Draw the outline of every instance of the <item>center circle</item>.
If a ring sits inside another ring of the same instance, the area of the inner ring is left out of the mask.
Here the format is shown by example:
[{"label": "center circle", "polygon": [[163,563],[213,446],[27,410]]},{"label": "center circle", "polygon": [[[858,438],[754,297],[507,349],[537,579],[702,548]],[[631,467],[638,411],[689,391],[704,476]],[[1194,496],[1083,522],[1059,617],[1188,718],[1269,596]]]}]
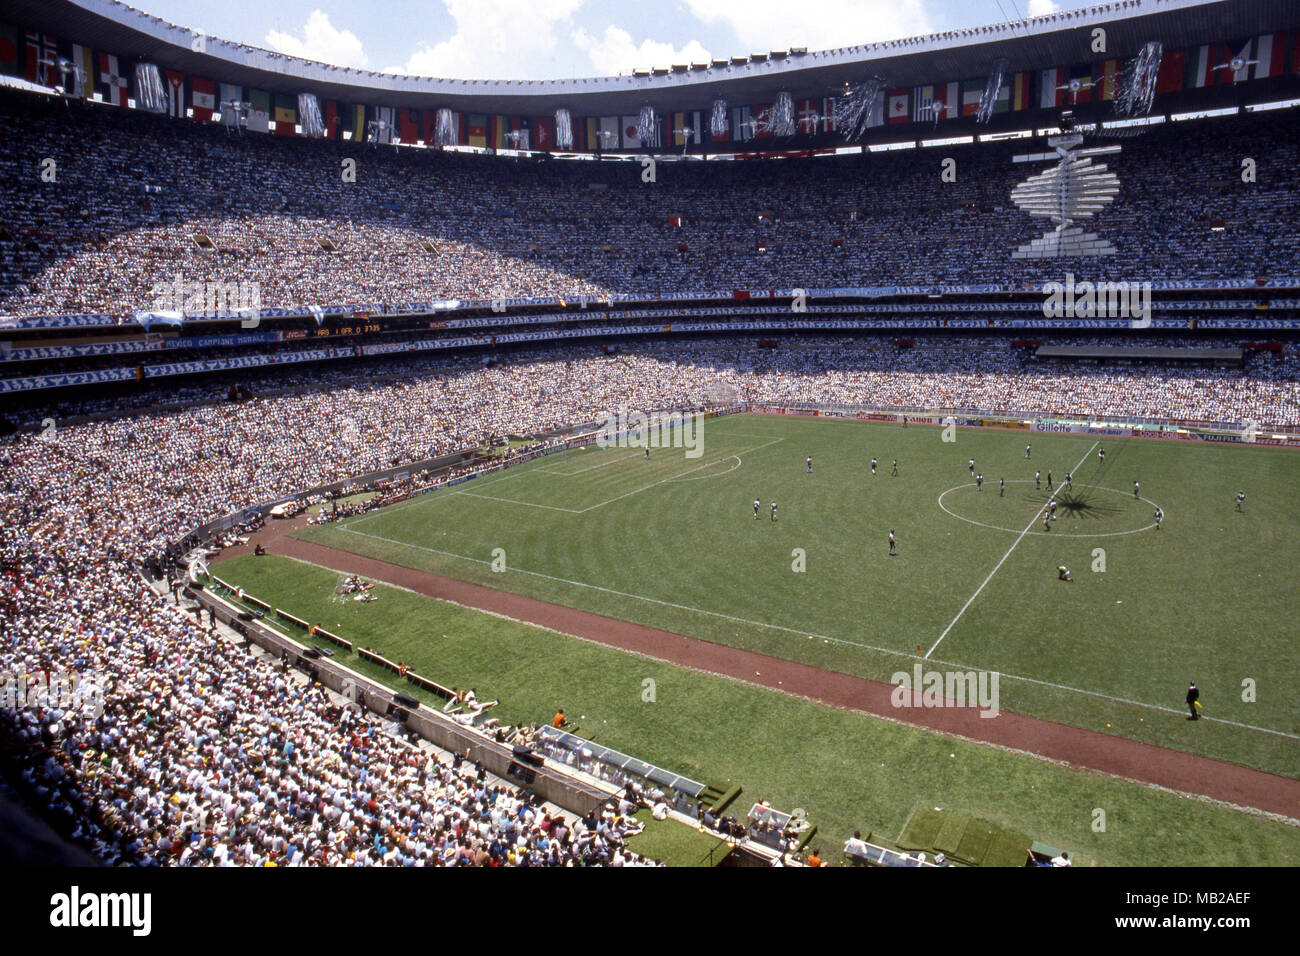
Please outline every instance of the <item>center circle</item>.
[{"label": "center circle", "polygon": [[[976,487],[976,483],[969,482],[949,489],[939,495],[937,502],[941,510],[952,517],[976,526],[1017,535],[1038,535],[1054,537],[1069,537],[1088,538],[1129,535],[1144,532],[1156,527],[1155,521],[1151,521],[1144,526],[1127,530],[1096,532],[1063,532],[1035,530],[1034,526],[1041,522],[1042,510],[1048,499],[1044,499],[1029,530],[1022,527],[1011,528],[976,520],[954,511],[944,503],[945,497],[963,489]],[[1075,482],[1071,488],[1086,488],[1119,496],[1127,501],[1133,499],[1132,493],[1106,487]],[[1139,495],[1137,500],[1147,503],[1153,510],[1159,507],[1154,501]],[[1014,479],[1006,485],[1031,483],[1032,479]],[[1061,488],[1059,484],[1053,491],[1059,495]]]}]

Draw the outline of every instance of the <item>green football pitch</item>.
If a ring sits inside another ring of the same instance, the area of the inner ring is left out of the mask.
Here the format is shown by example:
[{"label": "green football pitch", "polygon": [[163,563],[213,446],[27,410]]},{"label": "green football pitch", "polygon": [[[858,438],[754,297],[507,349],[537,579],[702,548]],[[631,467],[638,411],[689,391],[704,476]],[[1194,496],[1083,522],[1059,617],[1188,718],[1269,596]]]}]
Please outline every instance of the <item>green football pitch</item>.
[{"label": "green football pitch", "polygon": [[[1300,775],[1300,720],[1292,694],[1299,676],[1292,604],[1300,552],[1294,451],[996,430],[934,428],[739,414],[702,422],[698,458],[677,448],[598,448],[553,455],[333,525],[309,527],[300,536],[334,547],[680,633],[879,680],[928,660],[927,667],[987,670],[1000,674],[1000,707],[1295,776]],[[1184,722],[1183,693],[1192,678],[1200,686],[1208,723]],[[1057,517],[1046,530],[1040,516],[1054,492]],[[984,484],[978,489],[968,466],[972,458]],[[889,531],[896,534],[898,555],[889,555]],[[1059,580],[1058,566],[1069,566],[1072,581]]]}]

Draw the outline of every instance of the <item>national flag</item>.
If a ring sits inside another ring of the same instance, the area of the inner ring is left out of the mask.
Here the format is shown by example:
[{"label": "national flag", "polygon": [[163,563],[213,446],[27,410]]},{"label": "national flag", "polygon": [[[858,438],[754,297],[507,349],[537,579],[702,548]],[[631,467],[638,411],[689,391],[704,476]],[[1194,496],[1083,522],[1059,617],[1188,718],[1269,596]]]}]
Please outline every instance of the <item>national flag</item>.
[{"label": "national flag", "polygon": [[297,118],[297,106],[296,97],[291,94],[284,94],[276,93],[273,99],[273,118],[275,122],[275,131],[277,135],[293,136],[296,132]]},{"label": "national flag", "polygon": [[79,78],[73,73],[67,77],[68,89],[73,96],[82,97],[88,97],[93,90],[95,70],[94,57],[90,48],[75,44],[70,44],[70,60],[73,65],[81,74]]},{"label": "national flag", "polygon": [[343,118],[344,139],[356,142],[364,142],[367,128],[366,119],[367,111],[365,105],[345,104],[342,114]]},{"label": "national flag", "polygon": [[243,101],[243,88],[237,85],[222,83],[220,87],[220,95],[218,107],[221,113],[222,124],[226,126],[237,126],[239,122],[239,114],[232,106]]},{"label": "national flag", "polygon": [[[394,107],[371,107],[369,111],[368,120],[374,122],[374,141],[381,144],[390,144],[394,141],[395,127]],[[367,137],[371,131],[367,129]]]},{"label": "national flag", "polygon": [[130,80],[120,71],[118,59],[114,54],[99,53],[99,73],[98,84],[103,88],[105,101],[115,106],[123,107],[127,106],[127,92]]},{"label": "national flag", "polygon": [[961,88],[961,113],[963,117],[977,115],[984,87],[985,81],[977,79],[963,81]]},{"label": "national flag", "polygon": [[[827,97],[822,100],[821,112],[823,119],[820,127],[823,132],[834,132],[836,128],[835,115],[837,97]],[[878,96],[873,114],[877,117],[876,122],[868,124],[877,126],[883,124],[883,102]]]},{"label": "national flag", "polygon": [[58,57],[57,41],[53,36],[30,30],[25,32],[25,78],[30,82],[52,87],[58,86],[61,81],[61,75],[57,67]]},{"label": "national flag", "polygon": [[507,128],[506,117],[499,115],[491,115],[490,121],[489,148],[500,149],[506,148],[507,142]]},{"label": "national flag", "polygon": [[[15,76],[21,75],[22,71],[19,49],[19,35],[17,27],[4,23],[0,23],[0,73]],[[93,72],[88,75],[94,77]]]},{"label": "national flag", "polygon": [[918,122],[932,120],[932,105],[935,100],[935,88],[932,86],[914,87],[912,96],[913,110],[912,120]]},{"label": "national flag", "polygon": [[1185,88],[1202,88],[1215,84],[1215,67],[1221,64],[1219,44],[1208,44],[1188,50],[1185,72]]},{"label": "national flag", "polygon": [[484,148],[487,146],[488,119],[486,114],[475,114],[468,115],[468,146]]},{"label": "national flag", "polygon": [[508,139],[509,148],[521,150],[532,150],[530,120],[526,117],[510,117],[510,135]]},{"label": "national flag", "polygon": [[1032,78],[1031,72],[1021,72],[1006,80],[1010,109],[1014,111],[1030,109],[1031,97],[1030,89]]},{"label": "national flag", "polygon": [[1063,105],[1066,101],[1066,94],[1062,88],[1066,82],[1066,72],[1064,68],[1057,67],[1040,71],[1040,97],[1039,104],[1040,108],[1054,108]]},{"label": "national flag", "polygon": [[533,136],[533,146],[536,150],[551,151],[555,148],[555,122],[553,116],[539,116],[532,119]]},{"label": "national flag", "polygon": [[[437,138],[436,134],[438,110],[426,110],[421,113],[420,137],[427,147],[434,147]],[[454,117],[463,114],[453,114]]]},{"label": "national flag", "polygon": [[813,135],[820,131],[821,123],[821,114],[817,107],[818,101],[809,99],[797,101],[796,110],[797,132],[802,135]]},{"label": "national flag", "polygon": [[1095,89],[1099,101],[1114,100],[1122,77],[1122,65],[1119,59],[1111,59],[1095,64],[1094,75],[1097,84]]},{"label": "national flag", "polygon": [[772,120],[772,104],[758,106],[753,115],[754,123],[754,138],[769,138],[773,137]]},{"label": "national flag", "polygon": [[1185,77],[1185,69],[1186,51],[1181,48],[1164,52],[1158,69],[1156,87],[1157,94],[1181,91]]},{"label": "national flag", "polygon": [[954,81],[939,85],[935,89],[936,103],[931,105],[939,115],[938,119],[956,119],[960,114],[960,95],[958,82]]},{"label": "national flag", "polygon": [[[1215,83],[1237,83],[1242,82],[1250,78],[1251,67],[1249,63],[1253,58],[1251,54],[1254,46],[1254,38],[1238,41],[1227,44],[1221,46],[1222,56],[1214,65],[1217,67],[1224,66],[1224,68],[1215,71]],[[1235,71],[1230,68],[1229,64],[1233,58],[1240,58],[1243,64],[1241,68]]]},{"label": "national flag", "polygon": [[163,70],[167,100],[167,114],[176,118],[185,118],[184,91],[185,78],[184,74],[169,70]]},{"label": "national flag", "polygon": [[618,149],[622,140],[619,116],[601,117],[597,133],[598,139],[597,144],[603,149]]},{"label": "national flag", "polygon": [[1285,71],[1286,47],[1286,34],[1280,32],[1258,36],[1255,40],[1255,54],[1254,59],[1258,61],[1252,68],[1252,78],[1259,79],[1282,75]]},{"label": "national flag", "polygon": [[887,120],[889,124],[900,124],[908,122],[909,116],[909,94],[906,89],[889,91],[887,98]]},{"label": "national flag", "polygon": [[1069,70],[1069,76],[1066,82],[1067,86],[1078,82],[1078,92],[1065,91],[1069,103],[1087,103],[1093,100],[1094,83],[1091,65],[1075,66]]},{"label": "national flag", "polygon": [[323,104],[322,121],[324,126],[326,138],[333,140],[338,138],[340,130],[340,115],[338,102],[333,100],[325,100]]},{"label": "national flag", "polygon": [[196,77],[191,77],[191,105],[194,119],[199,121],[210,122],[217,108],[214,84],[212,80]]},{"label": "national flag", "polygon": [[731,134],[734,141],[747,141],[753,139],[755,134],[753,116],[750,107],[740,107],[731,109]]},{"label": "national flag", "polygon": [[621,116],[620,125],[622,136],[622,148],[640,148],[642,144],[638,133],[639,116]]},{"label": "national flag", "polygon": [[[412,145],[417,144],[420,138],[420,111],[400,107],[397,111],[397,131],[401,144]],[[426,140],[426,144],[432,145],[432,140]]]},{"label": "national flag", "polygon": [[269,124],[271,117],[271,96],[269,92],[254,89],[250,89],[249,96],[250,107],[247,119],[247,129],[260,132],[270,132]]}]

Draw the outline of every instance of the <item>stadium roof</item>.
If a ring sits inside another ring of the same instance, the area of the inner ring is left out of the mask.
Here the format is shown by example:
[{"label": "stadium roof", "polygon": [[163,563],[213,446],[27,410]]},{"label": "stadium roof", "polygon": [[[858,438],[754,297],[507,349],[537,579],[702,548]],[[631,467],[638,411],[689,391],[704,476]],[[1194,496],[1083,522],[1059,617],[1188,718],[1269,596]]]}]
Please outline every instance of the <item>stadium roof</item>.
[{"label": "stadium roof", "polygon": [[[5,18],[120,55],[141,58],[165,68],[280,93],[313,92],[323,98],[423,109],[443,105],[459,111],[542,115],[564,106],[582,115],[629,115],[648,104],[662,110],[708,109],[714,97],[743,102],[768,102],[781,90],[804,96],[824,95],[877,73],[897,88],[987,75],[995,57],[1007,57],[1012,72],[1135,55],[1144,43],[1158,39],[1168,48],[1189,47],[1284,30],[1298,25],[1295,0],[1118,0],[1016,21],[925,36],[817,51],[776,51],[701,64],[669,65],[628,76],[554,80],[465,80],[404,76],[333,66],[208,36],[195,51],[197,33],[113,0],[7,0]],[[1091,51],[1091,28],[1106,27],[1106,53]]]}]

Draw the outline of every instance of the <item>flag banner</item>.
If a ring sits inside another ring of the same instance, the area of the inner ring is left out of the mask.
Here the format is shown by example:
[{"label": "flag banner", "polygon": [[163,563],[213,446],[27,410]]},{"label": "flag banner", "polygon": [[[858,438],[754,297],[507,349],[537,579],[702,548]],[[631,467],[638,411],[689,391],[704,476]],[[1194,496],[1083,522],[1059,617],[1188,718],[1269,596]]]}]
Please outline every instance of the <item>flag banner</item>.
[{"label": "flag banner", "polygon": [[640,148],[642,144],[638,132],[639,116],[622,116],[620,120],[620,127],[622,135],[622,148]]},{"label": "flag banner", "polygon": [[545,151],[552,151],[555,147],[555,122],[553,117],[545,116],[533,117],[532,123],[533,137],[533,147],[538,150]]},{"label": "flag banner", "polygon": [[90,48],[72,43],[70,59],[74,69],[67,79],[68,91],[74,96],[80,98],[87,98],[93,91],[95,71],[94,57]]},{"label": "flag banner", "polygon": [[1062,88],[1066,82],[1066,72],[1064,68],[1053,68],[1040,71],[1040,97],[1039,104],[1040,108],[1056,108],[1066,103],[1066,94]]},{"label": "flag banner", "polygon": [[[13,76],[21,76],[23,71],[19,47],[20,39],[17,27],[6,23],[0,23],[0,73]],[[90,76],[94,76],[93,71]]]},{"label": "flag banner", "polygon": [[[1254,46],[1254,38],[1241,41],[1235,41],[1221,46],[1221,58],[1213,66],[1225,68],[1215,69],[1215,83],[1239,83],[1250,79],[1252,54]],[[1239,59],[1242,65],[1239,69],[1234,70],[1229,67],[1233,59]]]},{"label": "flag banner", "polygon": [[1218,44],[1210,44],[1194,48],[1189,50],[1186,64],[1185,81],[1186,88],[1201,88],[1212,85],[1214,81],[1214,68],[1218,63]]},{"label": "flag banner", "polygon": [[750,107],[741,107],[731,109],[731,126],[732,136],[735,141],[747,141],[753,139],[755,122]]},{"label": "flag banner", "polygon": [[254,89],[250,89],[249,96],[250,107],[247,118],[247,129],[259,132],[269,132],[269,126],[271,115],[271,96],[269,92]]},{"label": "flag banner", "polygon": [[936,88],[939,106],[935,107],[940,119],[956,119],[960,114],[960,92],[959,83],[951,81]]},{"label": "flag banner", "polygon": [[298,120],[296,96],[290,94],[275,93],[273,100],[273,116],[275,124],[275,134],[280,135],[291,136],[295,134]]},{"label": "flag banner", "polygon": [[176,118],[185,118],[184,93],[185,78],[184,74],[169,70],[164,70],[165,88],[167,96],[167,114]]},{"label": "flag banner", "polygon": [[[400,107],[397,111],[397,131],[401,144],[414,145],[420,141],[420,111]],[[431,140],[425,139],[426,144],[430,144]]]},{"label": "flag banner", "polygon": [[600,117],[597,133],[598,140],[596,145],[603,149],[618,149],[621,143],[621,125],[618,116]]},{"label": "flag banner", "polygon": [[323,108],[323,124],[326,138],[333,140],[339,138],[340,128],[339,102],[332,100],[325,100]]},{"label": "flag banner", "polygon": [[367,130],[367,141],[372,141],[382,144],[392,144],[395,134],[395,122],[394,107],[371,107],[369,119],[375,124],[373,130]]},{"label": "flag banner", "polygon": [[796,107],[796,132],[801,135],[814,135],[821,131],[822,126],[819,106],[820,100],[805,99],[797,102]]},{"label": "flag banner", "polygon": [[1031,105],[1031,89],[1032,76],[1031,72],[1022,72],[1014,75],[1014,77],[1006,80],[1011,111],[1016,111],[1029,109]]},{"label": "flag banner", "polygon": [[1094,76],[1097,84],[1094,90],[1097,94],[1096,98],[1101,101],[1114,100],[1122,75],[1122,62],[1116,58],[1097,63],[1094,69]]},{"label": "flag banner", "polygon": [[754,138],[772,138],[773,134],[772,123],[772,112],[773,108],[771,104],[760,105],[753,113],[754,129]]},{"label": "flag banner", "polygon": [[62,78],[57,66],[58,60],[57,40],[48,34],[30,30],[25,32],[25,67],[24,76],[30,82],[51,87],[59,86]]},{"label": "flag banner", "polygon": [[887,120],[889,124],[902,124],[907,122],[909,118],[909,94],[907,90],[892,90],[887,95]]},{"label": "flag banner", "polygon": [[103,93],[104,101],[114,106],[125,107],[127,103],[129,81],[119,67],[118,59],[115,55],[99,53],[99,73],[97,83]]},{"label": "flag banner", "polygon": [[1258,36],[1255,40],[1255,57],[1256,63],[1252,68],[1252,78],[1261,79],[1283,75],[1285,71],[1286,51],[1286,34],[1279,32]]},{"label": "flag banner", "polygon": [[1069,70],[1066,86],[1071,86],[1077,83],[1077,89],[1065,91],[1067,103],[1087,103],[1093,101],[1095,88],[1092,66],[1090,64],[1073,67]]},{"label": "flag banner", "polygon": [[355,142],[364,142],[366,135],[366,106],[357,104],[344,104],[341,109],[343,132],[343,139]]},{"label": "flag banner", "polygon": [[500,115],[492,115],[490,118],[490,129],[489,146],[494,149],[502,149],[507,147],[507,133],[508,129],[505,117]]},{"label": "flag banner", "polygon": [[1158,70],[1156,89],[1157,94],[1180,91],[1183,87],[1185,76],[1185,69],[1186,51],[1182,49],[1164,51]]},{"label": "flag banner", "polygon": [[213,115],[217,110],[214,81],[198,77],[191,77],[191,106],[194,119],[205,122],[212,121]]},{"label": "flag banner", "polygon": [[436,130],[438,110],[425,110],[420,115],[420,139],[424,142],[426,146],[433,146],[436,141]]},{"label": "flag banner", "polygon": [[961,113],[962,117],[977,115],[986,81],[978,79],[974,79],[961,82]]},{"label": "flag banner", "polygon": [[[827,97],[822,99],[820,111],[822,116],[821,125],[821,132],[836,132],[835,112],[837,97]],[[878,97],[873,112],[874,122],[869,121],[868,126],[874,126],[883,125],[883,116],[884,108],[882,99]]]},{"label": "flag banner", "polygon": [[468,114],[468,146],[484,148],[487,147],[488,119],[486,114]]},{"label": "flag banner", "polygon": [[218,106],[221,116],[222,125],[236,127],[240,125],[240,114],[236,108],[244,99],[243,88],[237,85],[222,83],[220,87],[220,96]]}]

